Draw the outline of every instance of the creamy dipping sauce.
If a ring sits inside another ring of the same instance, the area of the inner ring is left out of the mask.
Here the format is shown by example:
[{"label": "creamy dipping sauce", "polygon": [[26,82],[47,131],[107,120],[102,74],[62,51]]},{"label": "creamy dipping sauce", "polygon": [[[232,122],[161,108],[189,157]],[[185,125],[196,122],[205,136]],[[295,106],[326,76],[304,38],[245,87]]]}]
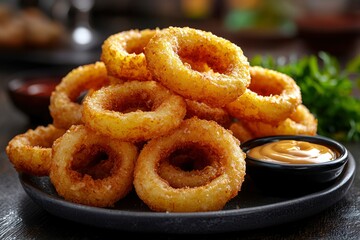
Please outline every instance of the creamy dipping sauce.
[{"label": "creamy dipping sauce", "polygon": [[247,153],[248,156],[256,159],[279,163],[298,164],[309,164],[320,163],[330,161],[336,159],[338,155],[335,151],[326,146],[304,141],[292,140],[280,140],[273,142],[267,143],[250,149]]}]

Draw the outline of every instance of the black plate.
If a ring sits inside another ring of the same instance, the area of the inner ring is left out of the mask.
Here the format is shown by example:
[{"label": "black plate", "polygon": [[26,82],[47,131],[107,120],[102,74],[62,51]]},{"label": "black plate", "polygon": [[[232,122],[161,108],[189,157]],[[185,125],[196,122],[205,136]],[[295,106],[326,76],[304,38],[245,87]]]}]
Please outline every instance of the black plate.
[{"label": "black plate", "polygon": [[246,179],[239,195],[228,203],[223,210],[219,211],[192,213],[171,213],[153,212],[132,192],[124,199],[119,201],[114,209],[109,209],[86,206],[72,203],[64,200],[58,196],[48,177],[36,177],[23,174],[19,175],[20,181],[27,194],[38,204],[52,214],[69,220],[89,225],[100,227],[127,231],[169,233],[209,233],[238,231],[262,228],[276,225],[301,219],[318,213],[331,206],[344,197],[351,186],[354,178],[356,163],[351,153],[348,162],[339,178],[329,186],[319,191],[291,197],[283,197],[266,195],[255,187],[250,179]]}]

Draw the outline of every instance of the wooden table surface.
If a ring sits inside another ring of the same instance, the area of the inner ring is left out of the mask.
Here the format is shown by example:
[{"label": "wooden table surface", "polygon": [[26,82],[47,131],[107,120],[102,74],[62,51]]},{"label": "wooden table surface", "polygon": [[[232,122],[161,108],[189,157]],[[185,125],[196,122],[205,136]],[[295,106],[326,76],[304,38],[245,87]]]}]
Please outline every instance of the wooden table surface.
[{"label": "wooden table surface", "polygon": [[[25,116],[12,105],[6,92],[7,81],[15,74],[34,69],[48,71],[50,67],[27,66],[1,65],[0,70],[0,166],[0,239],[82,239],[115,239],[122,238],[125,233],[120,231],[105,229],[84,225],[60,218],[49,213],[32,201],[22,188],[17,173],[10,163],[4,151],[9,140],[17,134],[25,132],[28,128],[33,127]],[[214,234],[210,236],[220,239],[335,239],[359,239],[360,233],[360,143],[344,143],[354,157],[357,165],[354,182],[346,195],[332,206],[319,213],[297,221],[267,228],[248,231]],[[133,237],[155,237],[159,239],[182,239],[190,236],[184,235],[149,233],[145,234],[139,233],[131,233]],[[210,235],[189,235],[198,239],[206,239]],[[54,69],[60,68],[53,65]]]}]

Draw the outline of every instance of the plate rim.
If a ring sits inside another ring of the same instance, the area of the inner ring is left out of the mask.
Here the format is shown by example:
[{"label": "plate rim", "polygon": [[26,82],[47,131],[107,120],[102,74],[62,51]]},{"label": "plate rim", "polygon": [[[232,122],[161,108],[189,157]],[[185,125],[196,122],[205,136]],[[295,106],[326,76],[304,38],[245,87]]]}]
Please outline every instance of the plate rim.
[{"label": "plate rim", "polygon": [[[342,174],[335,184],[319,191],[291,199],[269,204],[244,208],[223,210],[206,212],[184,213],[148,212],[101,208],[72,203],[61,198],[47,193],[25,181],[24,178],[29,175],[22,173],[18,174],[21,185],[29,197],[37,204],[45,210],[55,216],[75,222],[97,227],[120,230],[131,232],[142,232],[165,233],[179,234],[190,233],[218,233],[251,230],[263,228],[277,225],[302,219],[320,212],[334,204],[344,197],[352,185],[355,175],[356,163],[354,158],[350,152],[348,161]],[[302,209],[296,214],[290,214],[291,209]],[[63,207],[65,211],[59,211],[58,207]],[[271,219],[271,221],[262,220],[267,218]],[[74,218],[74,214],[80,218]],[[319,205],[313,203],[317,201]]]}]

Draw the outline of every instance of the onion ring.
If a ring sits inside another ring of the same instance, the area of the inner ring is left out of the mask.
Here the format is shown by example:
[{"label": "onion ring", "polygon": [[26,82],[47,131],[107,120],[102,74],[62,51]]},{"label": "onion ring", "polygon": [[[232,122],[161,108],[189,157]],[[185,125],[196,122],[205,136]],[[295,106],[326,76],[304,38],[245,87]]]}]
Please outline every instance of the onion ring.
[{"label": "onion ring", "polygon": [[[91,206],[102,207],[111,207],[119,200],[126,196],[132,188],[133,175],[133,171],[136,159],[138,155],[138,151],[134,144],[109,138],[92,131],[84,125],[73,125],[62,137],[55,141],[53,148],[53,161],[50,170],[49,177],[58,194],[68,201]],[[99,156],[102,156],[102,161],[110,161],[111,170],[105,178],[97,178],[90,175],[86,172],[81,171],[84,165],[90,164],[94,161],[99,161]]]},{"label": "onion ring", "polygon": [[110,75],[130,80],[151,80],[152,78],[151,74],[147,68],[145,56],[143,52],[145,47],[151,38],[160,30],[158,29],[146,29],[142,30],[134,29],[133,30],[125,31],[118,33],[112,35],[105,40],[102,46],[102,50],[101,59],[105,64]]},{"label": "onion ring", "polygon": [[254,135],[248,127],[242,121],[238,120],[235,122],[231,123],[231,126],[230,124],[229,129],[238,140],[242,143],[255,137],[254,136]]},{"label": "onion ring", "polygon": [[51,124],[45,126],[38,126],[34,129],[29,129],[24,133],[17,135],[10,140],[6,148],[6,152],[9,159],[17,171],[37,176],[47,176],[49,173],[52,157],[52,146],[54,141],[65,133],[66,130],[57,128]]},{"label": "onion ring", "polygon": [[187,105],[187,110],[185,118],[190,118],[194,116],[196,116],[201,119],[210,120],[216,121],[218,123],[222,126],[226,128],[230,125],[231,121],[231,118],[229,114],[225,109],[218,107],[212,107],[204,103],[199,102],[188,99],[184,99]]},{"label": "onion ring", "polygon": [[134,81],[136,80],[117,85],[112,85],[105,87],[93,92],[87,96],[83,103],[83,120],[86,125],[102,134],[126,141],[138,142],[148,140],[154,137],[160,136],[177,127],[183,119],[186,113],[186,104],[183,98],[173,93],[155,81]]},{"label": "onion ring", "polygon": [[[184,120],[179,127],[167,135],[162,137],[151,139],[144,147],[140,153],[135,166],[134,175],[134,187],[137,194],[142,201],[151,209],[155,211],[184,212],[193,212],[219,210],[223,208],[228,201],[237,195],[241,188],[245,174],[245,155],[239,147],[239,142],[230,132],[213,121],[203,120],[194,117],[189,119]],[[216,156],[219,162],[224,169],[220,175],[203,186],[178,188],[173,187],[165,180],[160,177],[157,170],[159,162],[168,157],[175,151],[184,147],[192,147],[207,151]]]},{"label": "onion ring", "polygon": [[52,117],[54,126],[61,128],[68,129],[71,125],[82,124],[81,118],[82,104],[77,102],[79,96],[88,90],[92,89],[96,89],[109,84],[109,79],[105,65],[101,62],[96,62],[96,63],[80,66],[68,73],[56,87],[51,96],[49,109]]},{"label": "onion ring", "polygon": [[245,93],[233,102],[226,105],[226,108],[233,117],[246,120],[258,120],[270,123],[275,123],[286,119],[302,101],[300,89],[294,79],[282,73],[257,66],[250,66],[251,82]]},{"label": "onion ring", "polygon": [[[233,101],[245,91],[250,82],[249,64],[240,47],[227,40],[212,34],[212,33],[186,27],[181,28],[177,27],[170,27],[160,31],[151,38],[144,51],[149,69],[155,79],[159,81],[170,89],[186,98],[209,104],[211,106],[223,106],[228,103]],[[195,70],[190,66],[194,63],[205,63],[213,70],[202,72],[196,70],[200,64],[196,64]],[[192,62],[185,62],[190,58]]]},{"label": "onion ring", "polygon": [[254,135],[256,137],[268,136],[273,135],[290,135],[288,134],[298,135],[302,134],[307,135],[315,135],[317,131],[317,120],[314,116],[304,104],[300,104],[292,114],[285,120],[275,124],[270,124],[259,121],[252,121],[246,122],[246,125]]}]

